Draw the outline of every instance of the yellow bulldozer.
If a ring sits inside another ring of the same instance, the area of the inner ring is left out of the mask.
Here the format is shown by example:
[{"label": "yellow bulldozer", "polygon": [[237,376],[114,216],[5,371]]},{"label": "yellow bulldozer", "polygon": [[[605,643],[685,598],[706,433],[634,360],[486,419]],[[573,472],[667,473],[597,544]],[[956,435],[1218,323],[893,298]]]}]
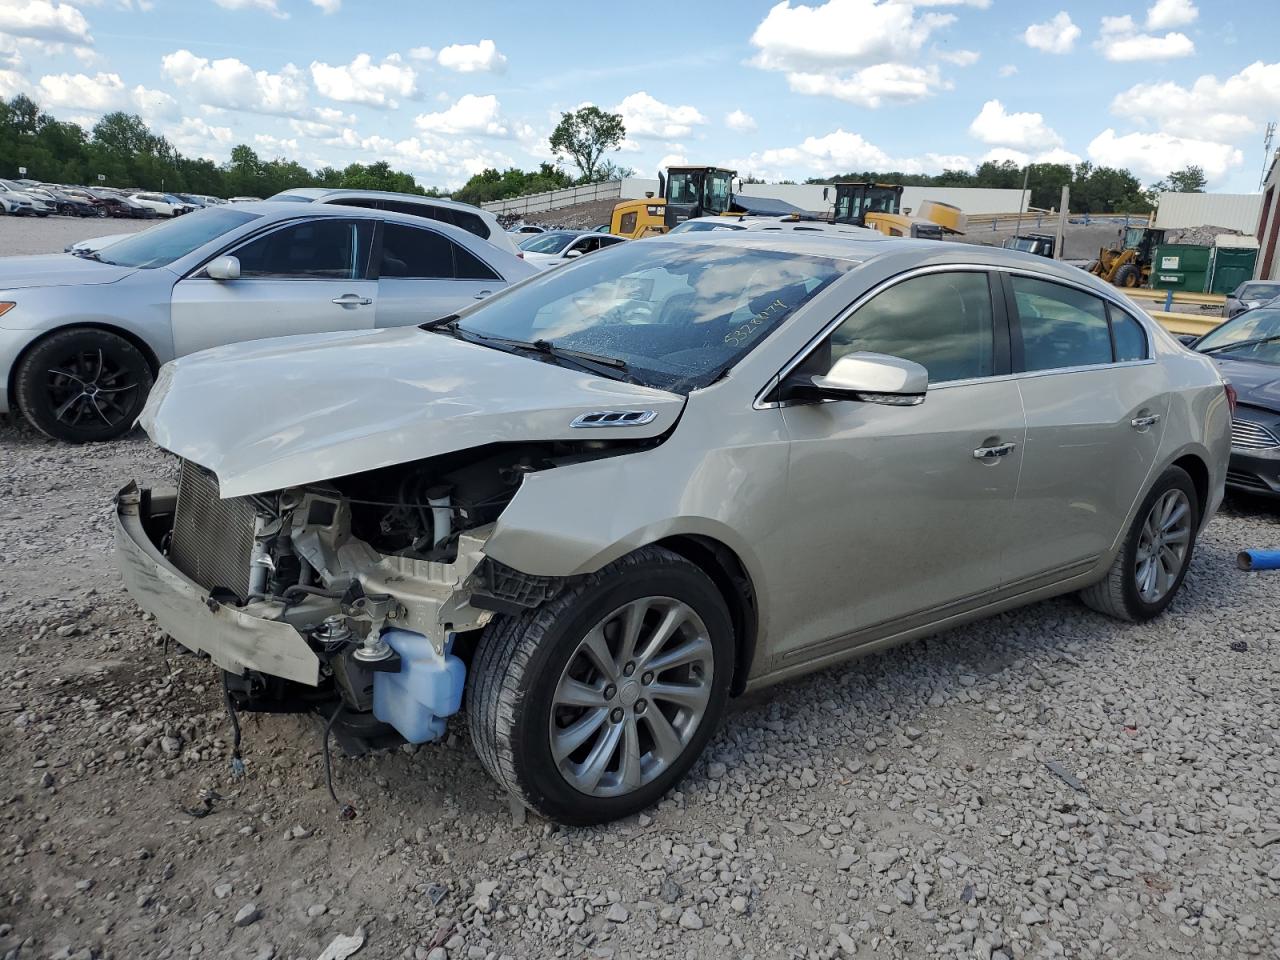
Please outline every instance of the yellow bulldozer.
[{"label": "yellow bulldozer", "polygon": [[864,182],[844,182],[834,184],[835,196],[833,218],[835,222],[868,227],[890,236],[941,239],[947,234],[964,232],[965,215],[955,206],[936,201],[925,201],[915,216],[904,214],[901,209],[902,185]]},{"label": "yellow bulldozer", "polygon": [[1125,288],[1146,287],[1150,285],[1150,277],[1156,246],[1164,241],[1165,231],[1144,227],[1131,227],[1120,231],[1118,242],[1114,247],[1101,248],[1097,259],[1088,264],[1087,270],[1107,282]]},{"label": "yellow bulldozer", "polygon": [[649,195],[644,198],[623,201],[614,206],[610,226],[610,233],[634,239],[664,234],[681,222],[695,217],[733,214],[734,201],[732,182],[736,175],[736,171],[712,166],[669,167],[665,177],[659,173],[660,197]]}]

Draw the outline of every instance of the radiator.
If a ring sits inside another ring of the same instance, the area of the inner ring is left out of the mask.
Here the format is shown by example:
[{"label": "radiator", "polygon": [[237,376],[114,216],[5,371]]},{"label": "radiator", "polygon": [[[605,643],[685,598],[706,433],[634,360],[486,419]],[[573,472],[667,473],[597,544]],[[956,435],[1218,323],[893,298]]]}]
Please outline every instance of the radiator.
[{"label": "radiator", "polygon": [[216,476],[185,459],[180,473],[173,529],[169,549],[169,560],[183,573],[206,589],[225,588],[243,600],[249,592],[250,562],[256,513],[248,498],[220,499]]}]

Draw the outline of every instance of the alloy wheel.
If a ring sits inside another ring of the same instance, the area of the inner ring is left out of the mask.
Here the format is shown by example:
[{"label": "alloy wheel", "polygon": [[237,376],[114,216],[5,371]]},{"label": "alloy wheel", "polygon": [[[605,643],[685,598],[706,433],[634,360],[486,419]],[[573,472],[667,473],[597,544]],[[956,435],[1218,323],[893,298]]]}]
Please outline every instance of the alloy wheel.
[{"label": "alloy wheel", "polygon": [[628,602],[589,629],[567,662],[554,693],[549,732],[552,755],[566,781],[582,793],[600,797],[625,795],[654,780],[680,757],[704,718],[713,690],[714,650],[705,624],[690,606],[671,597],[648,597]]},{"label": "alloy wheel", "polygon": [[56,419],[70,426],[100,422],[109,426],[117,425],[130,415],[139,385],[126,368],[107,355],[101,347],[94,350],[79,350],[63,359],[62,363],[48,369],[48,395]]},{"label": "alloy wheel", "polygon": [[1179,489],[1171,489],[1158,498],[1149,511],[1141,529],[1136,552],[1135,579],[1139,596],[1146,604],[1158,603],[1172,588],[1186,560],[1191,537],[1191,506],[1187,494]]}]

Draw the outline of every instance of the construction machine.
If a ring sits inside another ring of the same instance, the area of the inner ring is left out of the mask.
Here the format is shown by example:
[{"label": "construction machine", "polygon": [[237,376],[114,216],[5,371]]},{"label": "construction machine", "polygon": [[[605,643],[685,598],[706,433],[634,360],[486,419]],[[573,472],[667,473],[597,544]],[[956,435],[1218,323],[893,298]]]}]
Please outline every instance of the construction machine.
[{"label": "construction machine", "polygon": [[863,182],[834,183],[835,196],[833,218],[835,222],[868,227],[890,236],[941,239],[948,233],[963,233],[965,224],[964,215],[957,207],[936,201],[925,201],[915,217],[902,212],[901,199],[904,189],[903,185]]},{"label": "construction machine", "polygon": [[1166,231],[1147,227],[1131,227],[1120,231],[1117,244],[1109,248],[1101,248],[1097,259],[1090,263],[1086,270],[1107,282],[1121,287],[1132,288],[1149,286],[1155,248],[1164,241]]},{"label": "construction machine", "polygon": [[611,233],[633,239],[664,234],[681,222],[696,217],[727,214],[735,211],[732,182],[736,175],[735,171],[713,166],[669,167],[666,176],[659,174],[660,197],[649,195],[640,199],[622,201],[614,207],[610,227]]}]

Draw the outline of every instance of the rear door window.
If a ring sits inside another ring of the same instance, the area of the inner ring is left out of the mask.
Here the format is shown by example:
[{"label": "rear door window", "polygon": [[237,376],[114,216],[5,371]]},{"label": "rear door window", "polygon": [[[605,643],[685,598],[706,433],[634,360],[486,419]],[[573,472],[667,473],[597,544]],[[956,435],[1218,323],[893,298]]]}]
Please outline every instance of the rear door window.
[{"label": "rear door window", "polygon": [[1148,345],[1145,331],[1137,320],[1114,305],[1108,304],[1115,354],[1115,361],[1120,362],[1144,360],[1148,358]]},{"label": "rear door window", "polygon": [[467,279],[490,280],[500,279],[495,272],[467,250],[435,230],[414,227],[403,224],[384,222],[379,275],[383,278],[431,279]]},{"label": "rear door window", "polygon": [[379,205],[382,209],[418,217],[435,220],[456,226],[484,239],[488,239],[490,235],[489,227],[480,216],[469,212],[427,203],[416,203],[408,201],[382,200]]}]

